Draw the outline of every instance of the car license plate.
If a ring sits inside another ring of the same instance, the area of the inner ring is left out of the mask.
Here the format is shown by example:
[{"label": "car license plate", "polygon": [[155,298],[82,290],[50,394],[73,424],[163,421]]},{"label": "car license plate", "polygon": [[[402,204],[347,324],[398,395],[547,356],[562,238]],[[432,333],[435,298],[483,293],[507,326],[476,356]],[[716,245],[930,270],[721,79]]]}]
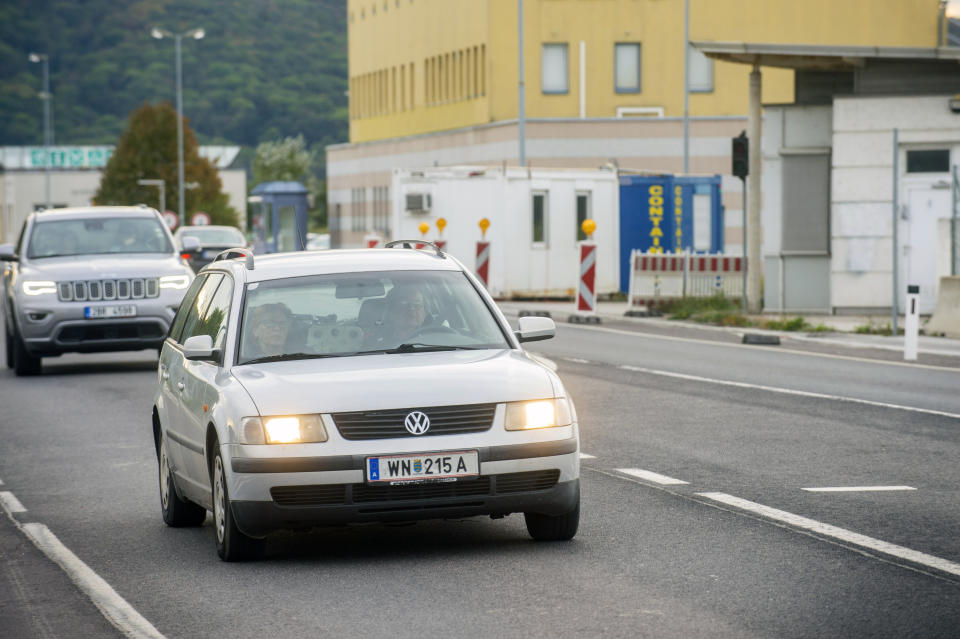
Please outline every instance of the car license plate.
[{"label": "car license plate", "polygon": [[478,451],[452,451],[371,457],[366,458],[366,476],[369,483],[417,482],[424,481],[454,481],[464,478],[475,477],[479,475]]},{"label": "car license plate", "polygon": [[130,304],[124,305],[98,306],[89,306],[85,307],[85,317],[88,319],[135,317],[137,313],[136,305]]}]

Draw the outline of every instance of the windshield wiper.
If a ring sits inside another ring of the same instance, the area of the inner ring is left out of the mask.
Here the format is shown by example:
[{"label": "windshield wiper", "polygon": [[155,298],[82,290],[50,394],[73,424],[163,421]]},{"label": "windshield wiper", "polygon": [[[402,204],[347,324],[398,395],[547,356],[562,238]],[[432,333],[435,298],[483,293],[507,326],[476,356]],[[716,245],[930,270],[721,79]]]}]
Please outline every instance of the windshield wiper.
[{"label": "windshield wiper", "polygon": [[400,353],[423,352],[464,350],[477,350],[477,347],[452,345],[436,345],[420,343],[404,343],[392,349],[382,351],[387,354]]},{"label": "windshield wiper", "polygon": [[348,356],[355,354],[353,353],[323,354],[309,353],[284,353],[286,354],[273,355],[256,358],[242,362],[242,364],[252,364],[285,361],[312,359],[326,358]]}]

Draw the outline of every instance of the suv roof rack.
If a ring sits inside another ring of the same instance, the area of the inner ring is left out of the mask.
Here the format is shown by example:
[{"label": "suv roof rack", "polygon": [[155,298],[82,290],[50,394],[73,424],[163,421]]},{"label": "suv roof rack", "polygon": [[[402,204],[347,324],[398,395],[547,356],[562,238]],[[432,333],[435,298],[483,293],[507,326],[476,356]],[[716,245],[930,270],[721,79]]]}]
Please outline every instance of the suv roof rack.
[{"label": "suv roof rack", "polygon": [[245,258],[245,266],[247,270],[254,270],[254,255],[252,250],[245,248],[239,247],[225,250],[218,254],[210,263],[231,259]]},{"label": "suv roof rack", "polygon": [[[430,241],[422,240],[401,239],[386,243],[383,248],[393,248],[399,246],[408,249],[418,249],[427,246],[433,248],[436,256],[445,259],[445,256],[443,252],[437,245]],[[419,247],[415,245],[421,245]]]}]

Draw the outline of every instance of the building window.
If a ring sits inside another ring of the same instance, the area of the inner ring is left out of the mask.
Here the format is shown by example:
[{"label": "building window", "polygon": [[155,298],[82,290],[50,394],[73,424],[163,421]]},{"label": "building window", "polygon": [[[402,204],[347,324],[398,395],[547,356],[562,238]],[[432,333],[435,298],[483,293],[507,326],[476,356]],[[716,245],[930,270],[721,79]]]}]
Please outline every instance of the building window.
[{"label": "building window", "polygon": [[547,192],[534,192],[532,196],[532,241],[534,245],[545,247],[547,246],[548,229]]},{"label": "building window", "polygon": [[542,92],[546,94],[565,94],[569,92],[568,46],[564,44],[543,44],[542,51],[541,69],[542,73]]},{"label": "building window", "polygon": [[941,173],[946,173],[950,172],[950,153],[949,149],[939,149],[935,150],[909,150],[906,152],[907,162],[907,173],[929,173],[934,172]]},{"label": "building window", "polygon": [[589,239],[582,229],[582,225],[585,220],[590,218],[590,192],[576,192],[576,237],[577,241],[583,241]]},{"label": "building window", "polygon": [[637,43],[616,43],[615,48],[615,89],[617,93],[639,93],[641,89],[641,45]]},{"label": "building window", "polygon": [[713,60],[709,58],[700,51],[692,46],[689,46],[689,90],[692,92],[712,92],[714,89],[713,74]]}]

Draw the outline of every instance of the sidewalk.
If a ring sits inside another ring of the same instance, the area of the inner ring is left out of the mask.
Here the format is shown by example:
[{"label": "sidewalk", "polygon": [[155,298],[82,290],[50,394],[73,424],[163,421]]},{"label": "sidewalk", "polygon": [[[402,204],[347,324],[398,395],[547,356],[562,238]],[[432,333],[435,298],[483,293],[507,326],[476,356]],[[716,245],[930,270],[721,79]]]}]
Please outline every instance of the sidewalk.
[{"label": "sidewalk", "polygon": [[[870,348],[903,352],[904,337],[853,333],[856,327],[871,324],[878,326],[888,326],[891,316],[802,315],[806,322],[815,326],[821,324],[831,327],[835,332],[775,331],[751,327],[725,327],[680,320],[672,320],[662,317],[627,317],[623,314],[630,308],[626,302],[598,302],[597,315],[605,324],[613,321],[652,325],[687,326],[710,331],[721,331],[738,335],[749,333],[776,335],[794,340],[856,348]],[[557,323],[566,323],[569,316],[574,314],[574,302],[540,301],[501,301],[497,303],[505,314],[516,316],[520,311],[535,312],[548,311]],[[918,339],[918,352],[933,355],[960,357],[960,339],[920,335]],[[753,320],[782,319],[779,314],[748,316]],[[782,317],[788,319],[798,314],[787,314]],[[899,325],[903,326],[902,316]]]}]

